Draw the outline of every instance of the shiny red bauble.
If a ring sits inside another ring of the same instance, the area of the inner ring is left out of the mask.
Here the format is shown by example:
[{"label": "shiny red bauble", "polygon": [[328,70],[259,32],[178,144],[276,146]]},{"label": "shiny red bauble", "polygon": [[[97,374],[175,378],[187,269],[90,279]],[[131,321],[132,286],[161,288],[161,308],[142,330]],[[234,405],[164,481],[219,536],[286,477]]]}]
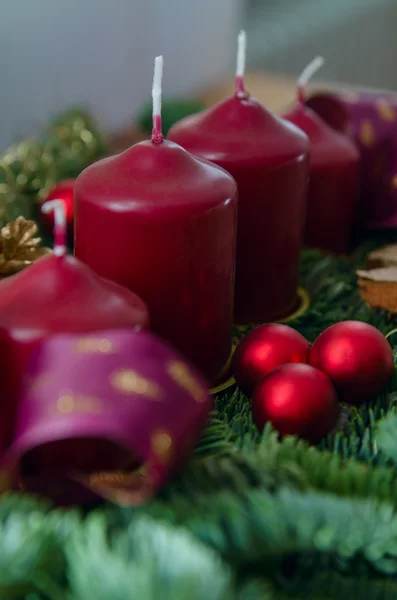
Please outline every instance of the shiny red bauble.
[{"label": "shiny red bauble", "polygon": [[340,401],[357,404],[376,397],[385,387],[392,374],[394,366],[393,352],[389,344],[381,332],[374,327],[366,323],[358,321],[343,321],[335,324],[326,329],[316,340],[311,348],[309,361],[312,366],[323,371],[333,383],[338,393]]},{"label": "shiny red bauble", "polygon": [[339,411],[337,396],[334,387],[326,375],[320,371],[308,365],[302,364],[289,364],[278,368],[262,379],[255,388],[252,403],[253,420],[261,432],[267,422],[271,422],[274,427],[282,436],[289,435],[296,435],[312,443],[317,443],[328,433],[333,429],[336,424]]},{"label": "shiny red bauble", "polygon": [[[74,195],[75,179],[68,179],[59,182],[50,192],[48,196],[44,202],[57,199],[62,200],[64,204],[66,217],[68,234],[73,234],[74,216]],[[54,214],[52,211],[48,213],[42,213],[40,217],[43,224],[47,231],[52,232],[54,225]]]},{"label": "shiny red bauble", "polygon": [[240,389],[247,395],[251,395],[256,385],[261,378],[280,366],[289,363],[307,363],[310,349],[309,343],[300,333],[288,326],[280,324],[267,324],[258,327],[247,334],[238,345],[233,358],[233,374]]}]

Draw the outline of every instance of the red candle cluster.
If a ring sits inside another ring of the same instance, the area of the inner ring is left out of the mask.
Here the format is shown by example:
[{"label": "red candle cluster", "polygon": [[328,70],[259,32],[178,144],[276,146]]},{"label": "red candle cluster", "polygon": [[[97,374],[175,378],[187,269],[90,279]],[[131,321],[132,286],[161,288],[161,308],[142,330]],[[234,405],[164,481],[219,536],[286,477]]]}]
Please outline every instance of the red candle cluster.
[{"label": "red candle cluster", "polygon": [[[244,90],[245,35],[240,33],[235,95],[199,114],[184,119],[171,129],[169,141],[163,139],[161,124],[162,57],[156,58],[153,88],[153,139],[141,142],[120,155],[107,158],[88,167],[75,182],[75,258],[65,255],[65,221],[55,218],[55,256],[43,260],[26,271],[0,284],[0,347],[3,351],[3,392],[12,405],[27,358],[37,341],[51,334],[148,325],[148,306],[153,331],[174,345],[215,384],[226,377],[232,345],[232,323],[265,322],[291,313],[297,302],[299,262],[308,192],[310,138],[310,170],[309,209],[306,224],[306,243],[339,252],[347,249],[357,190],[358,154],[350,140],[331,129],[300,102],[283,120],[269,112]],[[66,182],[68,194],[72,190],[71,182]]]}]

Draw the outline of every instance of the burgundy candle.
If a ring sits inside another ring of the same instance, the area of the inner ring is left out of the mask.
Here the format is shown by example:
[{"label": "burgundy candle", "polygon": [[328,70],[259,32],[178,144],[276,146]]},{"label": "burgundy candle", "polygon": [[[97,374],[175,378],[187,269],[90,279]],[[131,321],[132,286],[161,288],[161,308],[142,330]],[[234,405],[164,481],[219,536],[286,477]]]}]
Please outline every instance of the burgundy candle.
[{"label": "burgundy candle", "polygon": [[310,139],[310,178],[308,203],[304,237],[304,245],[338,253],[346,253],[349,248],[350,236],[359,192],[359,153],[353,142],[345,135],[334,130],[309,108],[304,103],[306,86],[310,78],[323,64],[323,59],[318,56],[303,72],[298,81],[298,95],[297,104],[283,117],[304,131]]},{"label": "burgundy candle", "polygon": [[137,327],[146,328],[150,322],[146,306],[135,294],[110,281],[104,280],[76,258],[67,255],[65,243],[66,233],[66,220],[62,201],[55,201],[45,203],[45,210],[55,210],[55,236],[54,255],[42,259],[19,273],[0,282],[0,347],[1,357],[0,382],[3,410],[0,422],[0,449],[10,439],[13,416],[16,407],[19,388],[23,381],[27,361],[32,352],[43,339],[49,335],[62,332],[87,332],[101,329]]},{"label": "burgundy candle", "polygon": [[231,176],[215,165],[194,157],[175,143],[164,140],[161,131],[160,104],[162,57],[157,57],[153,90],[153,134],[151,140],[138,143],[122,154],[105,159],[90,166],[78,177],[76,184],[76,207],[75,248],[76,256],[92,267],[97,273],[137,291],[149,306],[152,329],[180,350],[199,367],[214,384],[221,376],[231,352],[235,255],[237,188]]},{"label": "burgundy candle", "polygon": [[211,160],[231,173],[237,182],[239,195],[235,308],[235,320],[239,323],[271,321],[288,314],[295,308],[297,301],[298,270],[304,220],[306,209],[308,174],[308,141],[306,135],[297,128],[269,112],[245,91],[243,82],[245,45],[245,36],[243,32],[239,35],[239,47],[235,94],[211,108],[182,120],[171,128],[169,137],[197,156]]}]

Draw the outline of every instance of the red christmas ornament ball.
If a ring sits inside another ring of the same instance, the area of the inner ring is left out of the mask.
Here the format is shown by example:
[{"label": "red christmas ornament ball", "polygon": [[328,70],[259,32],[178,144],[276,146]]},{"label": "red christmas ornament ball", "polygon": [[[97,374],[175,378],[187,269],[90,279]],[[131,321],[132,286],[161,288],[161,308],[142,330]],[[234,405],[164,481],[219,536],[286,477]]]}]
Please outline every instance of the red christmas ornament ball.
[{"label": "red christmas ornament ball", "polygon": [[273,371],[262,379],[255,388],[252,401],[253,420],[261,432],[267,422],[271,422],[274,428],[278,430],[281,436],[290,435],[296,435],[312,443],[317,443],[334,428],[338,417],[339,409],[336,392],[332,384],[326,375],[320,371],[306,364],[289,364],[280,367]]},{"label": "red christmas ornament ball", "polygon": [[267,324],[255,328],[244,337],[237,347],[233,359],[233,374],[237,384],[245,394],[251,395],[256,385],[261,378],[280,366],[289,363],[307,363],[310,349],[309,343],[299,332],[288,326],[281,324]]},{"label": "red christmas ornament ball", "polygon": [[[59,182],[50,192],[43,204],[48,201],[58,199],[63,201],[65,209],[68,233],[70,234],[73,232],[74,218],[74,195],[75,179],[68,179]],[[53,232],[54,220],[54,216],[53,211],[49,213],[42,213],[41,216],[42,222],[46,229],[51,233]]]},{"label": "red christmas ornament ball", "polygon": [[392,374],[394,366],[393,353],[391,347],[381,332],[374,327],[366,323],[358,321],[345,321],[332,325],[320,334],[311,348],[309,361],[312,366],[323,371],[333,383],[341,401],[349,403],[358,404],[377,396],[384,388]]}]

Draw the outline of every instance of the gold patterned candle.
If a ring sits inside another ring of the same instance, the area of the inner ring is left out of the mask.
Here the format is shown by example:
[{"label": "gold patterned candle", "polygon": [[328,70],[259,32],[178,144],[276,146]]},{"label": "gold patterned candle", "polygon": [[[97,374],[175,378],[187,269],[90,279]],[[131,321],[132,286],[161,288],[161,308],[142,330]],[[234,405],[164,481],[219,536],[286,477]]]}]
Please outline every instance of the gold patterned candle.
[{"label": "gold patterned candle", "polygon": [[42,344],[32,359],[18,414],[16,437],[9,456],[13,469],[18,471],[24,488],[47,495],[58,503],[72,503],[90,498],[83,491],[86,487],[98,495],[126,504],[137,504],[153,494],[186,459],[207,421],[211,405],[207,382],[173,349],[148,333],[118,330],[85,335],[60,335],[52,337]]},{"label": "gold patterned candle", "polygon": [[347,133],[356,143],[360,151],[361,165],[361,185],[360,200],[357,212],[357,220],[360,226],[367,229],[390,228],[397,228],[397,95],[385,93],[339,93],[323,92],[314,94],[307,102],[308,106],[314,110],[330,125],[339,131]]}]

